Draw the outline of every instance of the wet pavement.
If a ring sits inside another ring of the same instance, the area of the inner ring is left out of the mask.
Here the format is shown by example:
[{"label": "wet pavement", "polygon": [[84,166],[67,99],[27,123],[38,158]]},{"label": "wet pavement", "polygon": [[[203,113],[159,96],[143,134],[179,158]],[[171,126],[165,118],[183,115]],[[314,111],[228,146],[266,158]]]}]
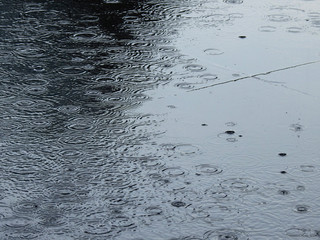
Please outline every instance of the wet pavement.
[{"label": "wet pavement", "polygon": [[162,1],[66,1],[0,1],[0,151],[0,239],[119,239],[130,240],[153,239],[157,240],[226,239],[320,239],[319,215],[320,127],[320,82],[320,2],[316,0],[274,1],[208,0]]}]

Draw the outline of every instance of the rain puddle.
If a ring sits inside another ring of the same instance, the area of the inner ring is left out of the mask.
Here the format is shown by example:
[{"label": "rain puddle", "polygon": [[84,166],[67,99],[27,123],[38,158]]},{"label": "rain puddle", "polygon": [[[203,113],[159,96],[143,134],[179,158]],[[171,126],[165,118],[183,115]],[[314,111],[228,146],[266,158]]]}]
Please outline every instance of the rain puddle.
[{"label": "rain puddle", "polygon": [[319,149],[317,144],[320,140],[319,83],[320,66],[319,37],[320,15],[319,0],[267,1],[251,2],[239,0],[129,1],[116,0],[72,1],[2,0],[0,4],[0,149],[0,239],[99,239],[132,240],[153,239],[157,240],[226,239],[320,239],[319,216]]}]

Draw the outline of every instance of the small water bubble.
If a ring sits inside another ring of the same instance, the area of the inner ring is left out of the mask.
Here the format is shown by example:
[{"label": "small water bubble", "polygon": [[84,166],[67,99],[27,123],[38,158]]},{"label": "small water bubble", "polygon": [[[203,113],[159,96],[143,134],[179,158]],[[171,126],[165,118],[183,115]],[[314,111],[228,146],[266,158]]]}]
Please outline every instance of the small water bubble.
[{"label": "small water bubble", "polygon": [[186,206],[186,203],[181,201],[174,201],[170,204],[175,207],[176,207],[180,208],[178,207],[182,207]]},{"label": "small water bubble", "polygon": [[287,195],[291,193],[287,190],[280,190],[277,192],[281,195]]},{"label": "small water bubble", "polygon": [[305,189],[305,187],[301,185],[300,185],[295,188],[299,191],[304,191]]},{"label": "small water bubble", "polygon": [[296,205],[294,209],[295,212],[301,213],[305,213],[309,211],[309,206],[305,205]]},{"label": "small water bubble", "polygon": [[293,132],[298,132],[303,131],[303,126],[301,124],[295,123],[297,124],[291,124],[290,126],[290,130],[295,131]]}]

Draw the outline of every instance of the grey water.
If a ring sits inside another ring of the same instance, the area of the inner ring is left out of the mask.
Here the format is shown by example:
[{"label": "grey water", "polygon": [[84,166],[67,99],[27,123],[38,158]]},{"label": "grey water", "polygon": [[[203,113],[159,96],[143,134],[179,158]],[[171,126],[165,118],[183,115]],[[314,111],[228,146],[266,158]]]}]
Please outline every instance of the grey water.
[{"label": "grey water", "polygon": [[127,240],[263,239],[320,239],[320,189],[319,185],[320,157],[320,96],[319,91],[320,61],[320,0],[269,1],[203,0],[162,1],[150,0],[0,0],[0,239],[106,239]]}]

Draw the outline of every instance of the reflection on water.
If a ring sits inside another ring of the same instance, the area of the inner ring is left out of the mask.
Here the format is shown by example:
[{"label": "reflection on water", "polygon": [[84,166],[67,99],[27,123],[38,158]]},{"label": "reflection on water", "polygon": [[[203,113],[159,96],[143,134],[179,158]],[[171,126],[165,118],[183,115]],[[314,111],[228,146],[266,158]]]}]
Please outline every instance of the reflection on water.
[{"label": "reflection on water", "polygon": [[[187,30],[191,26],[204,30],[232,27],[235,22],[244,18],[246,13],[236,12],[247,2],[234,0],[216,1],[158,1],[70,0],[65,1],[5,0],[0,3],[1,16],[0,21],[0,158],[0,221],[0,239],[186,239],[274,239],[319,238],[319,229],[306,223],[317,218],[317,204],[313,202],[304,202],[301,196],[309,190],[302,178],[312,181],[317,175],[319,167],[310,162],[288,167],[282,164],[276,167],[277,177],[275,181],[261,177],[273,171],[258,164],[263,157],[244,155],[230,155],[230,148],[224,147],[245,143],[250,136],[234,122],[225,122],[220,130],[210,136],[218,142],[215,146],[226,150],[227,155],[218,158],[214,153],[205,162],[200,156],[207,156],[202,145],[187,138],[180,142],[164,137],[167,130],[160,127],[167,122],[166,116],[180,108],[178,101],[165,105],[166,114],[137,113],[136,109],[151,99],[147,91],[162,86],[174,85],[169,92],[183,92],[198,87],[211,84],[230,74],[230,70],[217,64],[203,64],[198,54],[182,54],[175,41],[181,29]],[[279,29],[278,24],[292,22],[293,12],[308,15],[312,27],[316,29],[319,13],[314,10],[307,13],[291,8],[272,8],[269,13],[264,13],[267,23],[256,30],[262,34],[271,34]],[[204,60],[231,54],[226,46],[216,44],[204,45],[199,49]],[[293,134],[302,134],[306,127],[297,120],[288,127]],[[204,135],[213,129],[208,118],[196,131]],[[277,150],[272,156],[278,161],[284,161],[292,156]],[[304,28],[289,25],[284,32],[299,34]],[[288,218],[293,214],[296,222],[279,229],[284,218]],[[243,76],[233,71],[231,76]],[[184,136],[185,125],[179,135]],[[235,174],[243,169],[243,174]]]}]

